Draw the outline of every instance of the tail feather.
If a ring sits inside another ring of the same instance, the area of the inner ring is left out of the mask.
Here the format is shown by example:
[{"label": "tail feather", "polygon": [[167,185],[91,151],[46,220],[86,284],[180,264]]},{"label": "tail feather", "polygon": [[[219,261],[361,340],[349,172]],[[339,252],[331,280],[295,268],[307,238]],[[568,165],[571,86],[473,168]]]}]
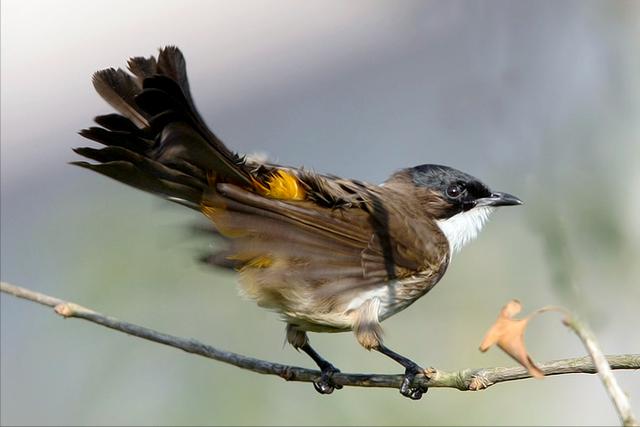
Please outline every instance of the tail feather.
[{"label": "tail feather", "polygon": [[137,77],[145,89],[158,89],[173,97],[175,101],[185,101],[183,108],[190,113],[190,118],[199,131],[216,149],[231,159],[234,158],[234,153],[227,148],[208,127],[197,111],[190,90],[186,68],[186,61],[181,51],[176,46],[169,46],[160,49],[157,61],[154,57],[147,58],[139,57],[131,58],[128,63],[130,71]]},{"label": "tail feather", "polygon": [[141,89],[133,78],[122,69],[110,68],[96,72],[93,76],[93,83],[94,87],[104,100],[108,102],[115,109],[134,123],[139,128],[148,127],[147,115],[137,106],[134,100],[135,96],[140,93]]},{"label": "tail feather", "polygon": [[155,57],[152,56],[148,58],[140,57],[133,57],[129,59],[128,64],[128,68],[137,78],[141,87],[144,79],[152,76],[156,73],[157,69],[157,62]]},{"label": "tail feather", "polygon": [[248,187],[252,185],[251,173],[240,156],[227,148],[206,125],[196,109],[190,93],[184,57],[177,47],[167,47],[160,50],[158,58],[148,58],[136,57],[129,60],[130,74],[121,69],[110,68],[94,73],[93,82],[97,92],[120,114],[109,114],[96,117],[95,121],[100,127],[91,127],[80,132],[82,136],[105,145],[102,149],[83,147],[75,150],[78,154],[99,163],[77,162],[73,164],[90,169],[137,188],[163,196],[168,199],[192,207],[198,207],[211,178]]},{"label": "tail feather", "polygon": [[200,191],[191,187],[174,182],[152,176],[142,170],[137,168],[136,165],[127,161],[120,160],[98,164],[93,164],[82,161],[70,163],[94,171],[150,193],[162,195],[168,199],[185,205],[197,209],[201,195]]},{"label": "tail feather", "polygon": [[75,152],[85,157],[104,163],[122,161],[126,161],[134,165],[140,170],[160,179],[166,180],[187,186],[197,190],[204,191],[205,187],[199,179],[188,174],[183,173],[173,168],[168,167],[158,162],[152,161],[143,156],[121,147],[112,146],[101,149],[95,149],[86,147],[74,149]]},{"label": "tail feather", "polygon": [[[137,153],[144,153],[150,150],[153,145],[153,141],[142,138],[130,131],[109,130],[99,127],[91,127],[91,128],[80,130],[80,135],[86,138],[108,146],[116,146],[125,147]],[[97,123],[100,117],[96,118]],[[123,118],[122,116],[117,116]]]},{"label": "tail feather", "polygon": [[[189,122],[207,141],[216,151],[229,162],[237,161],[237,155],[227,148],[224,144],[208,127],[197,111],[190,94],[185,72],[176,75],[177,80],[165,74],[157,74],[151,77],[145,78],[143,86],[144,90],[136,97],[136,102],[144,108],[150,108],[154,115],[159,115],[163,112],[171,112],[174,114],[181,113]],[[151,119],[157,123],[152,123],[152,127],[157,126],[158,118],[155,117]],[[174,75],[174,71],[169,71]],[[185,82],[180,84],[180,80]]]},{"label": "tail feather", "polygon": [[188,102],[193,106],[194,106],[193,100],[191,96],[186,69],[186,62],[182,53],[176,46],[168,46],[161,50],[158,58],[157,67],[160,72],[157,74],[165,75],[175,81],[181,88]]},{"label": "tail feather", "polygon": [[140,130],[135,124],[125,117],[118,114],[108,114],[106,115],[98,116],[94,118],[95,122],[99,125],[109,130],[116,131],[120,131],[128,133],[137,134],[141,134]]},{"label": "tail feather", "polygon": [[186,62],[182,53],[176,46],[167,46],[159,50],[159,54],[157,59],[152,56],[148,58],[140,57],[133,57],[128,60],[128,68],[138,79],[142,87],[142,82],[146,79],[158,75],[163,75],[178,83],[185,97],[193,107],[193,101],[191,97],[186,69]]}]

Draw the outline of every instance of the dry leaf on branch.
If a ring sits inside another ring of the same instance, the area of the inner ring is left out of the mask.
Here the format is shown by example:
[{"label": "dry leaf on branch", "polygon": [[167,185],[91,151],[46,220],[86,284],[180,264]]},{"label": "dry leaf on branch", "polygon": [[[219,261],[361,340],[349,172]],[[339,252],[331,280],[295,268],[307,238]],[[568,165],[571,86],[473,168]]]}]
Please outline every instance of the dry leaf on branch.
[{"label": "dry leaf on branch", "polygon": [[531,376],[535,378],[541,378],[545,375],[535,364],[527,352],[524,342],[524,334],[529,321],[538,311],[522,319],[515,319],[513,316],[517,315],[522,309],[521,303],[517,300],[510,300],[502,309],[496,321],[486,334],[480,346],[480,351],[484,352],[488,350],[491,346],[495,344],[506,353],[527,369]]}]

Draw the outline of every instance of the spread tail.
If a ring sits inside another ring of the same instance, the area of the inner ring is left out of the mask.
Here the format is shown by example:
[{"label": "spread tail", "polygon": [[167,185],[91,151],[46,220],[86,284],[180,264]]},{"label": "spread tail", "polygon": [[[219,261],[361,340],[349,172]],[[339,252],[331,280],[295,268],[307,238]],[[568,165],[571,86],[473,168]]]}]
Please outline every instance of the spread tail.
[{"label": "spread tail", "polygon": [[128,67],[131,74],[121,69],[110,68],[96,72],[93,77],[93,83],[96,90],[120,114],[110,114],[96,117],[95,121],[99,126],[81,130],[80,135],[106,146],[100,149],[85,147],[75,148],[75,152],[99,163],[95,164],[83,161],[71,163],[97,172],[132,186],[199,210],[205,190],[209,187],[212,179],[231,183],[247,188],[253,185],[249,168],[241,157],[229,149],[210,131],[197,111],[190,93],[184,57],[178,48],[170,46],[160,49],[158,57],[136,57],[129,60]]}]

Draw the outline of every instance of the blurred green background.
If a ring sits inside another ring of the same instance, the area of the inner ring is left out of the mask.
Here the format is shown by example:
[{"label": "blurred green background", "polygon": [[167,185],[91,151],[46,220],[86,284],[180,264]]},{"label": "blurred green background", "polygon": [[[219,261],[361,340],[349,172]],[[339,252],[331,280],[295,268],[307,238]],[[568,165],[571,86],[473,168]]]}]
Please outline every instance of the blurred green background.
[{"label": "blurred green background", "polygon": [[[520,298],[528,311],[547,304],[561,304],[581,314],[593,327],[606,353],[640,352],[640,142],[640,3],[591,1],[271,1],[267,2],[125,1],[95,2],[2,0],[1,279],[64,298],[129,321],[263,359],[312,367],[310,360],[284,345],[283,325],[275,316],[238,297],[232,274],[207,270],[193,261],[196,254],[213,243],[189,234],[185,227],[198,218],[190,212],[65,163],[78,158],[69,149],[86,143],[75,132],[91,124],[91,117],[111,110],[93,91],[89,78],[95,69],[125,65],[127,56],[155,54],[159,46],[176,43],[186,53],[195,100],[210,126],[234,149],[245,153],[266,152],[274,161],[379,183],[396,169],[423,163],[444,163],[478,176],[494,188],[520,196],[526,205],[496,213],[479,238],[454,259],[446,276],[430,294],[385,323],[387,345],[425,365],[450,370],[472,367],[511,365],[512,361],[495,349],[483,355],[476,348],[501,307],[510,298]],[[350,388],[320,397],[310,384],[287,383],[126,336],[85,322],[58,318],[47,308],[1,295],[1,424],[95,425],[128,424],[410,425],[414,424],[593,425],[619,422],[597,376],[579,375],[506,383],[477,394],[434,388],[419,402],[408,401],[392,390]],[[310,336],[317,349],[345,372],[399,373],[398,366],[380,355],[362,350],[350,334]],[[552,313],[534,320],[526,339],[535,360],[580,356],[585,350]],[[639,373],[618,372],[617,377],[640,412]]]}]

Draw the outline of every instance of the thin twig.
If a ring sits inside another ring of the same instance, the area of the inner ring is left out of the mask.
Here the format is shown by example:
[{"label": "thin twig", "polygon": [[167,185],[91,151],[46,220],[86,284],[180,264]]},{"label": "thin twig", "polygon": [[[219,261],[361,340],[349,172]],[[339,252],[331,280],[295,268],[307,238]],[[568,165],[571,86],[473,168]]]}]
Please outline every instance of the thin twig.
[{"label": "thin twig", "polygon": [[[6,283],[2,282],[0,288],[2,292],[52,307],[60,316],[80,318],[141,338],[156,342],[262,374],[276,375],[288,381],[312,382],[319,377],[320,372],[315,370],[269,362],[218,349],[195,340],[177,337],[106,316],[76,304]],[[427,376],[421,375],[416,378],[413,385],[424,385],[430,387],[447,387],[465,391],[470,390],[481,390],[498,383],[531,377],[523,367],[494,367],[492,368],[468,369],[452,372],[434,371]],[[404,375],[386,375],[337,373],[331,378],[336,384],[346,386],[399,388]],[[597,369],[589,356],[577,358],[558,360],[539,364],[540,369],[547,375],[556,375],[574,373],[596,373]],[[626,354],[607,356],[607,360],[612,369],[640,369],[640,354]]]},{"label": "thin twig", "polygon": [[602,352],[593,334],[585,323],[571,316],[567,316],[564,320],[565,325],[575,332],[582,341],[598,371],[598,375],[612,400],[624,426],[639,426],[640,424],[638,420],[633,413],[628,397],[619,385],[612,371],[612,368],[606,357]]},{"label": "thin twig", "polygon": [[579,319],[565,308],[556,306],[546,306],[535,311],[532,315],[536,315],[544,312],[555,311],[564,314],[563,323],[577,335],[585,347],[597,369],[597,373],[601,380],[617,411],[624,426],[639,426],[640,424],[633,413],[629,399],[626,394],[619,385],[606,358],[601,349],[594,335],[585,322]]}]

